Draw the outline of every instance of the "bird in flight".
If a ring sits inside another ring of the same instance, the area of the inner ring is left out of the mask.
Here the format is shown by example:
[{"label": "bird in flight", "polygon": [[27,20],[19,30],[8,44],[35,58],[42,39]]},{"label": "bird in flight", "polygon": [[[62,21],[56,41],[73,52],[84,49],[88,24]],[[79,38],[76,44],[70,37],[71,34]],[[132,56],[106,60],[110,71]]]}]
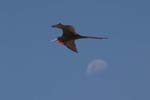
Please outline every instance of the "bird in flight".
[{"label": "bird in flight", "polygon": [[78,34],[75,30],[73,26],[69,25],[65,25],[61,23],[59,23],[55,25],[52,25],[53,28],[57,28],[62,30],[63,32],[62,36],[61,36],[56,39],[52,40],[53,41],[54,41],[65,46],[71,50],[77,53],[78,52],[75,42],[75,40],[80,39],[84,39],[88,38],[95,39],[101,39],[99,40],[104,39],[109,39],[106,37],[99,37],[89,36],[85,36]]}]

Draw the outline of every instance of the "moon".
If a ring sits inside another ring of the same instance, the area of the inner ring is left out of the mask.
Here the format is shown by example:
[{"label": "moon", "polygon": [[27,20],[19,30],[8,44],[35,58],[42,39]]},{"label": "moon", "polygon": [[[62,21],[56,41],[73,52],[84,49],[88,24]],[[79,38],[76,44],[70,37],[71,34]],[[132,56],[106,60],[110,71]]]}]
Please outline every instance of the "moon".
[{"label": "moon", "polygon": [[95,59],[93,60],[88,64],[87,69],[87,73],[90,74],[94,74],[99,73],[105,69],[106,69],[107,65],[107,62],[101,59]]}]

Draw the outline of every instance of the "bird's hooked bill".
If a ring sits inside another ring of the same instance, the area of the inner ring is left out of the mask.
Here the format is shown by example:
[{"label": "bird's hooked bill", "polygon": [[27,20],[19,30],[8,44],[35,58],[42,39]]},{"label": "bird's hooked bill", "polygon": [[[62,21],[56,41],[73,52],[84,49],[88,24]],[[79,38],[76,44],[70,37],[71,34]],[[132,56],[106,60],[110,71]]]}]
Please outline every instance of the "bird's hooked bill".
[{"label": "bird's hooked bill", "polygon": [[51,40],[53,42],[57,42],[58,41],[56,37],[55,39]]},{"label": "bird's hooked bill", "polygon": [[53,27],[53,28],[57,26],[55,25],[50,26]]}]

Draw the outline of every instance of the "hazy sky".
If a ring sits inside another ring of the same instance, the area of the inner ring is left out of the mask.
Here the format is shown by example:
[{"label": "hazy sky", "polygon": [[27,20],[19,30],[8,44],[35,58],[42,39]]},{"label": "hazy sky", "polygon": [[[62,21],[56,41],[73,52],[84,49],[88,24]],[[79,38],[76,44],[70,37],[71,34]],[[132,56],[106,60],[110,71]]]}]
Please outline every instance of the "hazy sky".
[{"label": "hazy sky", "polygon": [[[146,0],[0,0],[0,100],[150,100],[149,92],[150,94],[150,72],[150,28],[150,1]],[[101,41],[97,40],[80,40],[76,41],[79,53],[77,54],[64,47],[50,41],[48,41],[60,35],[62,31],[51,28],[51,25],[59,23],[60,22],[73,25],[80,34],[84,35],[105,36],[110,37],[110,39]],[[86,75],[87,64],[92,60],[99,58],[108,63],[108,68],[96,76],[88,77]]]}]

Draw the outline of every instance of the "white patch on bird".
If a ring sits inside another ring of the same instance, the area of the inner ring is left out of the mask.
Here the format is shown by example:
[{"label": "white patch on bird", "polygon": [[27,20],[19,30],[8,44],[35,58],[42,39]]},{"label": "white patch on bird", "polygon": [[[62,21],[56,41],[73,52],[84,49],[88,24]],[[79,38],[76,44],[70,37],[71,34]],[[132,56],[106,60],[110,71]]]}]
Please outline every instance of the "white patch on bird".
[{"label": "white patch on bird", "polygon": [[90,74],[95,74],[99,73],[105,69],[106,69],[107,65],[107,64],[104,60],[98,59],[94,59],[96,60],[93,60],[88,64],[87,69],[87,73]]}]

